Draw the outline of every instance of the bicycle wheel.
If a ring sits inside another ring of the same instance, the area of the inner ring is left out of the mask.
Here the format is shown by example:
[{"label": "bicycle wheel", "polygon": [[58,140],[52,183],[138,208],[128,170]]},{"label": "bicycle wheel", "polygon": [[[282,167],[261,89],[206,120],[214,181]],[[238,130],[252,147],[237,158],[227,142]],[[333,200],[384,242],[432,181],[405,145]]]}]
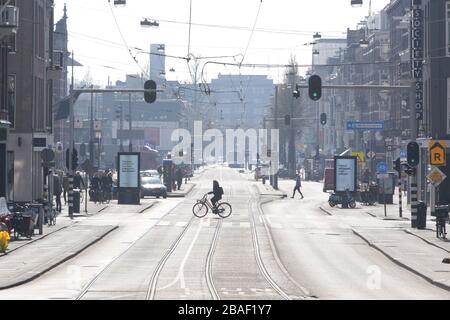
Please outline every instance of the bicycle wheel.
[{"label": "bicycle wheel", "polygon": [[208,212],[208,208],[205,203],[199,202],[194,205],[192,210],[194,215],[199,218],[203,218]]},{"label": "bicycle wheel", "polygon": [[230,216],[232,212],[232,208],[230,204],[225,202],[219,203],[217,207],[219,216],[223,218],[226,218]]}]

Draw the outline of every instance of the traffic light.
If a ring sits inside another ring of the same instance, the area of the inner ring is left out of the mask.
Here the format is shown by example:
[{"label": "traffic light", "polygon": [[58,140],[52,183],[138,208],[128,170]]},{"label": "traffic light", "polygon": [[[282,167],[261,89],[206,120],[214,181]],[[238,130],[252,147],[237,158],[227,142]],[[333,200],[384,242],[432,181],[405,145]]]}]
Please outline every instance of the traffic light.
[{"label": "traffic light", "polygon": [[144,94],[144,98],[147,103],[154,103],[156,100],[156,91],[157,87],[156,82],[152,80],[149,80],[145,82],[144,87],[145,90],[154,90],[151,92],[145,92]]},{"label": "traffic light", "polygon": [[296,84],[296,88],[294,92],[293,90],[293,97],[297,99],[300,97],[300,93],[299,86],[300,85]]},{"label": "traffic light", "polygon": [[[72,170],[76,170],[78,166],[78,153],[76,149],[76,148],[73,149],[72,160]],[[70,169],[69,166],[70,153],[70,149],[69,147],[66,151],[66,166],[68,170]]]},{"label": "traffic light", "polygon": [[326,113],[322,113],[320,117],[320,122],[324,127],[327,123],[327,115]]},{"label": "traffic light", "polygon": [[309,79],[309,95],[310,99],[314,101],[318,101],[321,98],[322,94],[322,81],[320,76],[316,75],[312,75]]},{"label": "traffic light", "polygon": [[393,160],[393,164],[394,170],[398,172],[400,176],[402,170],[401,167],[401,162],[400,158],[397,158],[394,162]]},{"label": "traffic light", "polygon": [[419,157],[420,153],[420,149],[418,143],[416,142],[410,142],[407,146],[407,162],[411,167],[415,167],[419,164],[420,160]]},{"label": "traffic light", "polygon": [[291,124],[291,117],[290,115],[286,115],[285,118],[285,125],[288,126]]}]

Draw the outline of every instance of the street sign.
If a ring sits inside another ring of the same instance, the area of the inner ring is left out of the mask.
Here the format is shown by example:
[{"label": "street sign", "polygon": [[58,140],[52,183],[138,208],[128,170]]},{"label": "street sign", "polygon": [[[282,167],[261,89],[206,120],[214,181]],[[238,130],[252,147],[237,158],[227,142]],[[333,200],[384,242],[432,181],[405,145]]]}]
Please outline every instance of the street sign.
[{"label": "street sign", "polygon": [[352,156],[358,157],[357,158],[358,162],[361,163],[365,163],[365,153],[363,152],[352,152]]},{"label": "street sign", "polygon": [[400,150],[400,158],[407,158],[407,154],[405,150]]},{"label": "street sign", "polygon": [[377,172],[381,174],[383,174],[387,173],[387,168],[388,170],[387,164],[385,162],[381,162],[377,164]]},{"label": "street sign", "polygon": [[435,167],[434,167],[430,173],[430,174],[427,175],[427,179],[436,187],[443,182],[446,178],[447,177],[439,168]]},{"label": "street sign", "polygon": [[384,130],[384,122],[382,121],[372,122],[374,121],[360,121],[362,122],[354,121],[348,121],[347,124],[347,130],[352,131],[380,131]]},{"label": "street sign", "polygon": [[441,166],[445,166],[446,164],[446,149],[447,145],[446,145],[445,141],[441,141],[433,140],[429,143],[430,165]]},{"label": "street sign", "polygon": [[367,158],[371,159],[375,158],[376,154],[376,153],[372,151],[368,151],[370,152],[367,152]]}]

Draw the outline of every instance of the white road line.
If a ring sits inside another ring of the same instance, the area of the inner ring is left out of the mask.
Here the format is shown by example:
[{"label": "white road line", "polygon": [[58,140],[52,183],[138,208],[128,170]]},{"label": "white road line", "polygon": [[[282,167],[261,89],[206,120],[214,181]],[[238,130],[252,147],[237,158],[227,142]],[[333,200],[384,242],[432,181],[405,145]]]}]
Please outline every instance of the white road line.
[{"label": "white road line", "polygon": [[156,224],[158,226],[166,226],[170,225],[170,221],[161,221]]},{"label": "white road line", "polygon": [[167,285],[163,287],[158,289],[159,290],[163,290],[168,288],[172,286],[180,280],[180,285],[181,289],[186,289],[186,287],[184,275],[184,268],[188,258],[189,258],[191,252],[199,236],[201,230],[203,226],[203,222],[201,220],[200,222],[197,231],[180,265],[179,270],[177,276],[172,282]]}]

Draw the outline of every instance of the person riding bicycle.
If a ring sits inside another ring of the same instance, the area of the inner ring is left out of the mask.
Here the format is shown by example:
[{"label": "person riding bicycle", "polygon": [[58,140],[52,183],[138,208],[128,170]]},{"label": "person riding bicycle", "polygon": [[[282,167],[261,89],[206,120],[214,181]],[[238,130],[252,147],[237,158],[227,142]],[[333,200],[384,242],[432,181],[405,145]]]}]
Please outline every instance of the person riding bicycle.
[{"label": "person riding bicycle", "polygon": [[211,203],[212,203],[214,208],[212,212],[217,213],[217,208],[216,206],[217,202],[221,200],[224,193],[223,188],[219,185],[218,181],[214,180],[213,183],[213,191],[208,193],[208,194],[212,194],[214,195],[211,199]]}]

